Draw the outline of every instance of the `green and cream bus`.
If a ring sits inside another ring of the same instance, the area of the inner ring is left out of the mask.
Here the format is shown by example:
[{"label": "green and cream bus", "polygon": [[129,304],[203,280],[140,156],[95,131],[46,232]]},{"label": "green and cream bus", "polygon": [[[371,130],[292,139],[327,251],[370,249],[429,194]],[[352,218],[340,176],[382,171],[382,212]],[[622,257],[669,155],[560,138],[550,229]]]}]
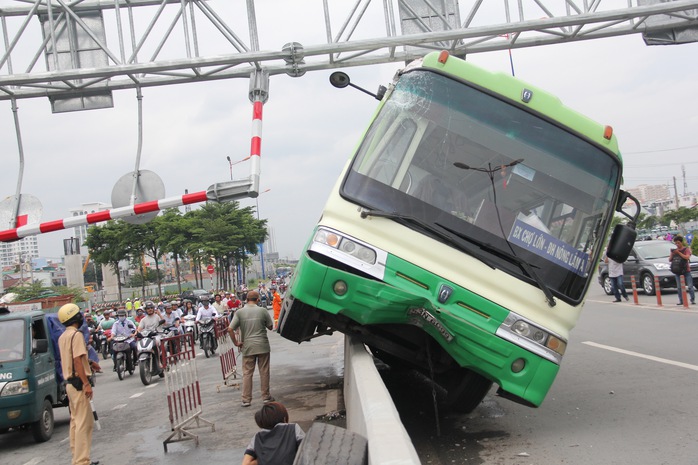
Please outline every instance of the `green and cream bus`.
[{"label": "green and cream bus", "polygon": [[[496,382],[502,396],[529,406],[540,406],[559,370],[570,333],[578,319],[613,216],[628,198],[635,199],[620,189],[622,166],[617,141],[610,127],[600,125],[562,105],[558,98],[508,75],[488,72],[444,52],[434,52],[398,71],[357,149],[338,180],[296,268],[283,304],[278,332],[287,339],[300,342],[337,330],[360,338],[383,362],[418,368],[447,390],[447,402],[460,411],[472,411]],[[627,256],[634,239],[632,224],[615,230],[609,248],[616,257]]]}]

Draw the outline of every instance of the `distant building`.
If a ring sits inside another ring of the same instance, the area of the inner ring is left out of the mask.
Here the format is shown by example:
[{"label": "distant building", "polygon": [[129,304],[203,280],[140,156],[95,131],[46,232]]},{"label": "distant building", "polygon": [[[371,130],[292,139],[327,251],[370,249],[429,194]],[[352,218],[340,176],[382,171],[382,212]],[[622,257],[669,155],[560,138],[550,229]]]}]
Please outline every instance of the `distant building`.
[{"label": "distant building", "polygon": [[[80,216],[111,209],[111,205],[99,202],[82,204],[80,207],[69,210],[72,216]],[[74,237],[79,239],[81,255],[86,256],[88,252],[87,248],[84,244],[87,236],[88,225],[80,225],[74,227]]]},{"label": "distant building", "polygon": [[640,201],[641,204],[650,203],[673,198],[667,185],[641,185],[625,189]]},{"label": "distant building", "polygon": [[15,266],[21,263],[27,263],[30,268],[32,260],[39,257],[39,250],[37,238],[36,236],[27,236],[17,241],[11,242],[0,242],[0,263],[3,267],[8,266]]}]

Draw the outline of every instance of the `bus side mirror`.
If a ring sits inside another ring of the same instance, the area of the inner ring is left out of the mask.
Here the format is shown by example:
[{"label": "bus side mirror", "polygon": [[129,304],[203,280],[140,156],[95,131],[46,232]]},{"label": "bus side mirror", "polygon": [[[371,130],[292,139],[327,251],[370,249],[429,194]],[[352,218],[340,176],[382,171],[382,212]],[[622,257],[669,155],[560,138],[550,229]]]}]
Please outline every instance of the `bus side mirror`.
[{"label": "bus side mirror", "polygon": [[47,353],[48,351],[48,340],[46,339],[34,339],[32,342],[32,353],[36,354],[37,353]]},{"label": "bus side mirror", "polygon": [[606,255],[611,259],[617,262],[622,263],[626,261],[632,250],[637,234],[636,230],[632,226],[621,224],[616,225],[610,238]]}]

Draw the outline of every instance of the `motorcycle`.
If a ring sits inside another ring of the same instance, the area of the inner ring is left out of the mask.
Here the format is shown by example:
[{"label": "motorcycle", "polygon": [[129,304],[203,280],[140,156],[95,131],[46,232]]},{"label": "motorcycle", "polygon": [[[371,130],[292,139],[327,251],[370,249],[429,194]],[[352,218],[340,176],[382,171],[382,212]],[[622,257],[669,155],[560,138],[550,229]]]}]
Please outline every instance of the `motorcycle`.
[{"label": "motorcycle", "polygon": [[115,355],[116,370],[119,380],[123,380],[125,372],[128,371],[130,375],[133,375],[135,368],[135,362],[134,355],[132,352],[129,341],[130,337],[123,335],[113,337],[112,348]]},{"label": "motorcycle", "polygon": [[192,334],[193,338],[192,341],[192,345],[198,338],[198,332],[197,327],[195,320],[197,315],[189,314],[183,317],[183,323],[184,329],[186,334]]},{"label": "motorcycle", "polygon": [[141,380],[145,386],[150,384],[152,380],[152,376],[156,375],[162,378],[164,374],[160,364],[160,353],[156,337],[159,332],[151,330],[143,333],[139,333],[139,339],[137,343],[138,358],[138,362]]},{"label": "motorcycle", "polygon": [[217,343],[215,335],[215,320],[211,318],[205,318],[200,321],[200,345],[203,350],[206,357],[209,358],[211,354],[214,354],[217,347]]},{"label": "motorcycle", "polygon": [[100,331],[98,338],[99,340],[99,348],[100,346],[99,353],[100,351],[104,360],[105,360],[109,357],[110,353],[109,348],[110,344],[108,340],[111,334],[111,330]]}]

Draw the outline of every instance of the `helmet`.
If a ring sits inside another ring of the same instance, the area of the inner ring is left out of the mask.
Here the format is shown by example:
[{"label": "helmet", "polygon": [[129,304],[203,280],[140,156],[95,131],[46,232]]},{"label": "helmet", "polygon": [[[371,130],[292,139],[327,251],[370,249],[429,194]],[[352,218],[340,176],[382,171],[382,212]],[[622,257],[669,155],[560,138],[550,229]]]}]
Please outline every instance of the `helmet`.
[{"label": "helmet", "polygon": [[155,304],[151,301],[147,301],[145,304],[145,308],[148,309],[153,309],[155,308]]},{"label": "helmet", "polygon": [[275,285],[271,285],[270,288],[272,290],[276,290],[277,288],[277,286]]},{"label": "helmet", "polygon": [[172,308],[172,304],[168,302],[167,302],[163,304],[164,308],[166,309],[170,309]]},{"label": "helmet", "polygon": [[73,322],[80,313],[80,309],[77,305],[73,303],[69,303],[62,306],[57,313],[59,321],[64,325],[68,326],[68,325],[73,323]]},{"label": "helmet", "polygon": [[210,297],[206,295],[204,295],[200,297],[200,299],[202,302],[206,301],[204,302],[208,302],[210,301]]},{"label": "helmet", "polygon": [[117,312],[117,316],[119,317],[124,316],[125,318],[126,314],[126,311],[123,309],[119,309]]}]

